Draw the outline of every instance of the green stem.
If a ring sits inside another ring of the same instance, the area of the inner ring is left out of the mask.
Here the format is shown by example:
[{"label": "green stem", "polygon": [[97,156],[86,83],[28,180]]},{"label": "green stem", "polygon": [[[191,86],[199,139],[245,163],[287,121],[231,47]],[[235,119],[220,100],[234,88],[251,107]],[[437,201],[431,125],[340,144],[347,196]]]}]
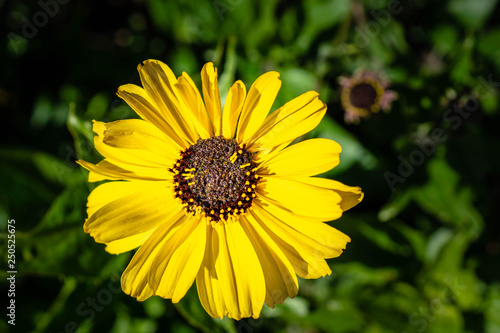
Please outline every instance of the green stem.
[{"label": "green stem", "polygon": [[75,289],[77,285],[76,279],[69,277],[66,278],[62,287],[58,295],[52,304],[49,310],[42,315],[41,319],[36,322],[35,333],[40,333],[44,332],[52,321],[62,309],[68,298]]}]

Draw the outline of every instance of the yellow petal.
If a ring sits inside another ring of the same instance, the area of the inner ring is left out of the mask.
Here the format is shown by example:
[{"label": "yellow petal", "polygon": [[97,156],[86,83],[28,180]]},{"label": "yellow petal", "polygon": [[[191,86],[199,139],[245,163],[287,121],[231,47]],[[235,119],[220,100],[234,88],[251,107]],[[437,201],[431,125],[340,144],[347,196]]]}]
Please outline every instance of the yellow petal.
[{"label": "yellow petal", "polygon": [[284,234],[290,235],[290,244],[300,243],[308,254],[323,258],[332,258],[340,256],[350,239],[349,237],[340,231],[319,220],[299,216],[281,208],[272,203],[263,201],[261,202],[256,202],[256,205],[266,212],[268,216],[275,219],[280,226]]},{"label": "yellow petal", "polygon": [[94,141],[96,148],[102,155],[111,160],[116,160],[122,163],[156,167],[171,167],[179,157],[182,148],[173,141],[165,134],[152,124],[143,120],[135,119],[127,119],[109,123],[105,123],[94,121],[93,129],[97,136]]},{"label": "yellow petal", "polygon": [[238,122],[245,99],[246,93],[246,88],[242,81],[237,80],[230,89],[227,96],[224,107],[222,115],[223,119],[222,132],[223,130],[223,136],[227,138],[234,138]]},{"label": "yellow petal", "polygon": [[[150,188],[153,189],[162,186],[159,182],[143,181],[116,181],[105,183],[100,185],[91,192],[88,198],[87,209],[87,215],[90,216],[103,207],[111,202],[131,194],[146,190]],[[105,250],[112,254],[117,254],[126,252],[141,246],[149,237],[155,229],[150,229],[148,231],[121,239],[107,243]]]},{"label": "yellow petal", "polygon": [[244,103],[237,129],[237,139],[238,143],[243,143],[248,141],[260,127],[270,110],[281,86],[281,82],[279,79],[279,73],[275,72],[269,72],[260,76],[254,83],[249,90]]},{"label": "yellow petal", "polygon": [[157,228],[160,224],[165,223],[183,213],[183,209],[179,202],[174,198],[171,188],[163,187],[165,188],[148,189],[135,193],[130,194],[116,200],[112,201],[98,210],[87,219],[84,225],[84,231],[88,233],[99,243],[107,243],[145,232],[149,230]]},{"label": "yellow petal", "polygon": [[209,315],[213,317],[222,319],[227,313],[227,309],[224,300],[221,288],[221,284],[217,275],[215,267],[215,262],[217,257],[219,245],[217,232],[209,225],[207,226],[206,241],[206,245],[204,257],[201,267],[196,278],[197,291],[202,305]]},{"label": "yellow petal", "polygon": [[76,163],[80,165],[89,171],[88,182],[96,182],[104,180],[125,180],[142,179],[138,177],[131,172],[118,167],[104,160],[97,164],[93,164],[82,160],[77,160]]},{"label": "yellow petal", "polygon": [[214,249],[213,256],[215,259],[215,273],[218,278],[224,302],[226,308],[231,311],[230,313],[234,316],[235,309],[239,309],[237,294],[236,282],[238,277],[235,275],[230,258],[230,255],[228,250],[226,237],[225,228],[219,224],[215,224],[214,229],[214,234],[213,243]]},{"label": "yellow petal", "polygon": [[179,93],[175,87],[177,80],[169,67],[160,61],[154,60],[147,60],[138,66],[138,70],[140,75],[143,86],[149,96],[155,103],[158,107],[158,111],[179,135],[191,144],[195,143],[198,139],[198,135],[193,124],[193,116],[190,109],[183,106],[178,97]]},{"label": "yellow petal", "polygon": [[148,286],[150,285],[146,285],[142,290],[136,297],[137,301],[141,302],[146,300],[153,295],[152,289]]},{"label": "yellow petal", "polygon": [[186,148],[190,145],[185,138],[180,136],[167,121],[160,112],[158,107],[154,101],[143,88],[132,84],[127,84],[119,87],[118,90],[117,95],[121,98],[142,118],[150,122],[166,134],[180,146]]},{"label": "yellow petal", "polygon": [[216,273],[220,280],[224,302],[228,310],[228,317],[238,320],[242,318],[249,317],[258,318],[265,299],[266,292],[264,276],[260,263],[253,247],[250,241],[239,223],[229,223],[222,225],[218,224],[214,226],[218,235],[219,249],[216,261]]},{"label": "yellow petal", "polygon": [[284,177],[270,176],[262,176],[263,179],[258,183],[257,190],[258,195],[268,200],[278,206],[295,214],[301,215],[324,221],[333,220],[339,218],[342,214],[342,210],[340,206],[341,199],[340,195],[333,191],[323,188],[313,186]]},{"label": "yellow petal", "polygon": [[221,118],[222,114],[221,109],[221,104],[218,84],[217,73],[217,68],[214,67],[213,63],[210,62],[205,64],[201,72],[201,76],[203,89],[203,95],[209,117],[210,117],[214,131],[215,136],[221,135]]},{"label": "yellow petal", "polygon": [[87,215],[90,216],[92,215],[101,208],[112,201],[119,199],[131,194],[152,190],[162,187],[169,186],[169,184],[167,184],[155,181],[145,181],[136,180],[132,181],[117,181],[105,183],[98,186],[89,194],[87,205]]},{"label": "yellow petal", "polygon": [[86,169],[90,171],[89,176],[89,182],[94,182],[104,180],[167,180],[172,179],[172,174],[164,167],[158,168],[139,166],[135,166],[128,164],[112,163],[106,160],[103,160],[97,164],[93,164],[82,160],[75,161]]},{"label": "yellow petal", "polygon": [[256,204],[255,208],[250,210],[250,213],[263,230],[264,230],[277,245],[285,255],[291,264],[298,276],[305,278],[312,279],[328,275],[332,272],[324,259],[312,253],[295,237],[293,233],[288,233],[286,229],[283,228],[283,224]]},{"label": "yellow petal", "polygon": [[339,144],[334,141],[326,139],[319,138],[315,139],[306,140],[288,147],[261,164],[257,172],[282,176],[313,176],[328,171],[338,165],[341,148]]},{"label": "yellow petal", "polygon": [[251,241],[261,263],[264,273],[266,288],[266,303],[269,307],[274,308],[274,304],[282,304],[287,297],[293,298],[298,293],[298,283],[294,269],[285,255],[267,233],[265,232],[252,215],[247,214],[246,216],[242,216],[240,220],[241,225]]},{"label": "yellow petal", "polygon": [[170,221],[159,226],[135,254],[121,277],[121,284],[124,292],[139,300],[143,300],[154,294],[148,282],[148,277],[151,270],[155,269],[152,263],[157,255],[163,255],[160,251],[163,245],[167,240],[165,236],[171,231],[180,227],[186,220],[187,216],[183,215],[178,219]]},{"label": "yellow petal", "polygon": [[[291,141],[285,142],[279,145],[257,151],[253,157],[253,160],[259,165],[267,160],[271,159],[273,157],[277,154],[279,153],[290,144],[293,140]],[[264,174],[268,174],[265,171]]]},{"label": "yellow petal", "polygon": [[171,298],[173,303],[177,303],[186,293],[193,283],[200,268],[205,250],[206,232],[206,222],[200,221],[200,217],[189,217],[180,228],[171,231],[165,235],[166,240],[152,264],[153,268],[149,275],[149,284],[155,294],[165,298]]},{"label": "yellow petal", "polygon": [[314,186],[321,188],[332,190],[339,194],[341,196],[342,200],[340,204],[341,209],[345,211],[355,206],[363,200],[364,194],[360,187],[354,186],[349,186],[337,181],[329,179],[317,177],[295,177],[294,180],[302,182]]},{"label": "yellow petal", "polygon": [[255,133],[249,141],[251,150],[261,150],[273,147],[288,142],[292,141],[296,138],[310,131],[317,126],[323,117],[326,111],[326,105],[318,99],[318,93],[312,91],[303,94],[289,102],[268,116],[260,128]]},{"label": "yellow petal", "polygon": [[178,82],[175,86],[180,95],[180,97],[186,106],[190,108],[194,116],[193,120],[197,120],[194,123],[197,131],[202,139],[206,139],[215,135],[212,126],[211,121],[208,114],[200,94],[194,82],[186,72],[183,72],[181,77],[178,78]]},{"label": "yellow petal", "polygon": [[105,249],[109,253],[114,254],[118,254],[130,251],[142,245],[151,235],[156,229],[156,228],[145,232],[107,243]]}]

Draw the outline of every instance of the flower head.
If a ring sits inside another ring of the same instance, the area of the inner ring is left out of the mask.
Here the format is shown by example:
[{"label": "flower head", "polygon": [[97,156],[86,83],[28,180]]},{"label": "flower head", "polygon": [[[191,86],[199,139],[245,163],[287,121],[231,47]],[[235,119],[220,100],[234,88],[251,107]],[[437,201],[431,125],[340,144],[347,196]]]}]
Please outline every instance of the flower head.
[{"label": "flower head", "polygon": [[381,109],[387,112],[390,110],[392,101],[397,99],[397,94],[393,91],[387,89],[389,82],[384,80],[374,73],[364,71],[352,77],[340,77],[339,81],[342,88],[341,95],[341,100],[345,113],[344,118],[347,123],[358,123],[361,117],[368,117],[373,113],[377,113]]},{"label": "flower head", "polygon": [[143,88],[129,84],[119,87],[118,96],[124,99],[142,119],[121,120],[109,123],[94,121],[95,146],[105,159],[96,164],[78,161],[89,172],[89,182],[112,180],[98,186],[88,197],[88,214],[83,229],[99,243],[105,243],[107,252],[118,254],[140,247],[123,274],[121,281],[123,291],[141,301],[155,294],[178,303],[195,280],[201,304],[211,316],[221,318],[227,315],[232,318],[258,317],[264,303],[271,307],[298,293],[297,275],[304,278],[317,278],[332,273],[325,259],[339,256],[349,240],[348,236],[324,223],[340,217],[344,211],[358,204],[364,195],[359,188],[347,186],[330,179],[311,177],[329,170],[338,164],[341,148],[336,142],[325,139],[312,139],[289,146],[292,141],[313,129],[319,123],[327,109],[316,92],[307,92],[268,115],[281,84],[278,72],[269,72],[259,77],[247,92],[244,84],[238,80],[230,89],[223,109],[220,102],[217,79],[217,69],[209,62],[202,69],[203,99],[190,77],[184,72],[178,79],[164,63],[149,59],[138,66]]}]

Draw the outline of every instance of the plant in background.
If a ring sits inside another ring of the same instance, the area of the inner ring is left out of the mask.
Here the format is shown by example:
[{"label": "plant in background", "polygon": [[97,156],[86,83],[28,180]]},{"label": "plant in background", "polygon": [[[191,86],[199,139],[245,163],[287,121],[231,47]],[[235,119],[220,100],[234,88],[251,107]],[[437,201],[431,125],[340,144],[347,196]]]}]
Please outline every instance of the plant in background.
[{"label": "plant in background", "polygon": [[179,303],[195,280],[202,305],[211,316],[222,318],[227,314],[230,318],[258,317],[264,303],[271,307],[298,293],[297,275],[304,278],[317,278],[332,273],[325,259],[340,256],[350,237],[323,222],[340,218],[343,212],[359,203],[364,196],[360,188],[347,186],[337,181],[312,176],[328,171],[338,164],[341,148],[335,141],[324,139],[311,139],[289,146],[292,141],[316,127],[326,112],[326,105],[319,100],[317,92],[307,92],[268,115],[281,85],[278,72],[269,72],[259,77],[247,92],[244,84],[239,80],[230,88],[223,110],[220,100],[216,68],[209,62],[202,69],[203,99],[191,78],[185,72],[177,79],[168,66],[156,60],[148,60],[138,66],[143,88],[130,84],[121,86],[117,94],[128,103],[142,119],[131,119],[105,123],[94,121],[95,147],[106,158],[97,164],[79,161],[89,172],[89,181],[114,180],[98,186],[88,197],[88,216],[83,229],[99,243],[105,243],[108,253],[118,254],[140,247],[124,272],[121,281],[123,291],[142,301],[155,294]]},{"label": "plant in background", "polygon": [[339,82],[342,88],[341,93],[341,99],[342,105],[345,111],[344,118],[346,123],[359,123],[360,119],[368,117],[372,114],[380,111],[380,109],[386,112],[390,111],[392,102],[397,98],[397,93],[391,90],[388,90],[389,82],[381,78],[377,74],[367,71],[363,71],[352,77],[347,77],[343,76],[339,78]]}]

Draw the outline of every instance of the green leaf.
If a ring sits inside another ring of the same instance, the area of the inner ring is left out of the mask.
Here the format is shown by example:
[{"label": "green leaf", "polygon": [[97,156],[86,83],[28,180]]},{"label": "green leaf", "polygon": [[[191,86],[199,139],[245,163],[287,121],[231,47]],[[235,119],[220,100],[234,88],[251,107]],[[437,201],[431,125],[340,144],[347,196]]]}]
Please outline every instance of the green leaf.
[{"label": "green leaf", "polygon": [[471,79],[471,73],[473,69],[473,61],[471,53],[472,52],[466,51],[465,52],[461,52],[457,61],[454,65],[451,72],[451,76],[454,81],[458,83],[468,83]]},{"label": "green leaf", "polygon": [[363,147],[355,137],[341,126],[332,118],[327,113],[320,123],[309,135],[312,137],[317,137],[330,139],[339,143],[342,148],[342,152],[340,156],[340,164],[331,171],[327,172],[322,176],[329,177],[341,173],[349,169],[354,164],[358,162],[366,169],[370,170],[376,167],[377,161],[376,157]]},{"label": "green leaf", "polygon": [[35,128],[42,128],[46,126],[50,122],[53,117],[53,105],[47,97],[43,95],[37,99],[33,108],[33,112],[32,116],[30,120],[30,125]]},{"label": "green leaf", "polygon": [[473,197],[470,188],[458,189],[459,176],[456,171],[450,168],[444,159],[439,157],[431,160],[428,164],[429,181],[423,186],[413,192],[413,196],[417,203],[425,210],[434,215],[442,221],[457,227],[473,238],[478,237],[484,227],[484,223],[481,216],[474,206],[472,201]]},{"label": "green leaf", "polygon": [[368,239],[379,247],[389,252],[400,254],[405,252],[404,247],[397,242],[392,239],[383,229],[375,228],[366,223],[359,223],[358,226],[358,230]]},{"label": "green leaf", "polygon": [[435,299],[431,305],[429,310],[430,314],[430,319],[428,322],[428,332],[437,333],[447,332],[452,333],[459,333],[464,332],[464,320],[459,310],[454,306],[450,304],[438,301],[440,299]]},{"label": "green leaf", "polygon": [[237,42],[236,37],[232,37],[228,39],[226,50],[226,59],[223,70],[222,74],[219,80],[219,89],[221,96],[221,98],[224,102],[230,88],[234,83],[237,64],[237,59],[236,46]]},{"label": "green leaf", "polygon": [[413,193],[412,189],[407,189],[404,191],[395,191],[387,203],[382,207],[378,213],[378,219],[382,222],[386,222],[394,218],[404,210],[408,205],[413,197]]},{"label": "green leaf", "polygon": [[64,307],[66,301],[76,288],[77,286],[76,279],[69,277],[64,280],[64,284],[52,305],[43,315],[40,319],[36,321],[36,327],[35,332],[44,332],[54,317],[55,317],[61,313]]},{"label": "green leaf", "polygon": [[317,79],[315,75],[309,71],[296,67],[290,67],[280,71],[280,79],[282,80],[283,84],[279,94],[278,98],[274,104],[274,110],[287,102],[308,91],[315,89],[317,83]]},{"label": "green leaf", "polygon": [[500,332],[500,316],[497,315],[500,313],[500,286],[497,282],[489,287],[485,304],[485,332],[489,332],[493,333]]},{"label": "green leaf", "polygon": [[497,65],[497,68],[500,68],[500,49],[498,46],[500,42],[500,28],[496,28],[486,32],[478,37],[478,43],[477,41],[478,49],[479,53],[493,62]]},{"label": "green leaf", "polygon": [[173,304],[179,312],[192,326],[197,328],[203,332],[221,332],[236,333],[236,329],[234,325],[234,321],[226,316],[224,319],[215,319],[209,316],[207,312],[203,308],[198,297],[195,284],[193,285],[179,303]]},{"label": "green leaf", "polygon": [[[103,118],[108,108],[109,104],[109,100],[107,94],[101,93],[97,93],[99,94],[94,95],[87,106],[87,110],[83,116],[84,119],[89,120],[99,120]],[[74,124],[74,119],[72,119],[72,124]]]},{"label": "green leaf", "polygon": [[437,259],[444,246],[450,241],[453,236],[453,232],[449,229],[445,228],[440,228],[429,237],[427,245],[426,254],[426,262],[435,262]]},{"label": "green leaf", "polygon": [[398,221],[392,223],[393,227],[399,231],[406,239],[412,248],[414,252],[417,259],[423,262],[425,258],[426,246],[426,237],[424,233],[419,230],[413,228],[408,226],[402,222]]},{"label": "green leaf", "polygon": [[169,65],[175,73],[179,75],[183,72],[187,73],[191,76],[195,74],[195,72],[197,76],[200,71],[201,73],[201,69],[195,55],[191,49],[187,48],[179,48],[174,54],[169,62]]},{"label": "green leaf", "polygon": [[310,305],[308,301],[304,298],[296,295],[293,299],[287,298],[284,302],[282,306],[281,305],[279,309],[287,313],[287,316],[300,317],[305,317],[310,315],[309,309]]},{"label": "green leaf", "polygon": [[482,26],[486,20],[494,11],[497,0],[451,0],[448,4],[448,11],[458,19],[462,24],[468,28],[472,29],[476,29]]},{"label": "green leaf", "polygon": [[382,36],[381,34],[382,39],[385,43],[385,44],[394,46],[395,49],[402,53],[406,52],[408,48],[405,35],[403,26],[399,22],[392,20],[389,26],[383,29]]},{"label": "green leaf", "polygon": [[424,286],[426,295],[432,299],[436,298],[440,299],[442,303],[457,303],[463,310],[473,310],[478,308],[482,304],[481,293],[481,284],[474,271],[474,267],[470,264],[464,268],[463,265],[464,256],[472,240],[469,235],[462,233],[455,233],[445,228],[441,228],[433,235],[429,241],[426,267],[423,274],[419,278],[420,283]]},{"label": "green leaf", "polygon": [[0,149],[0,156],[4,161],[8,161],[12,165],[17,165],[23,163],[36,167],[35,169],[43,179],[53,183],[58,183],[66,185],[82,182],[84,180],[81,173],[77,169],[75,165],[71,163],[72,161],[70,155],[71,151],[67,149],[68,153],[66,161],[61,160],[44,152],[20,149],[10,149]]},{"label": "green leaf", "polygon": [[369,286],[379,287],[384,286],[388,283],[397,279],[398,275],[396,268],[389,267],[387,268],[371,268],[359,262],[353,262],[346,264],[341,264],[339,263],[335,266],[338,273],[337,284],[337,297],[342,298],[349,299],[358,294],[358,291]]},{"label": "green leaf", "polygon": [[60,228],[65,228],[77,225],[83,227],[83,220],[80,219],[85,213],[85,202],[88,192],[84,186],[69,186],[55,199],[43,218],[37,226],[31,233],[47,233],[54,232]]},{"label": "green leaf", "polygon": [[322,331],[335,333],[344,332],[359,332],[363,331],[364,321],[362,316],[353,306],[348,306],[332,309],[321,308],[311,313],[306,319],[303,324],[306,328],[309,326],[318,328]]},{"label": "green leaf", "polygon": [[143,302],[144,307],[147,315],[152,318],[158,318],[164,315],[166,311],[165,300],[160,297],[150,297],[150,298]]},{"label": "green leaf", "polygon": [[70,110],[67,121],[67,127],[69,131],[73,137],[75,144],[75,152],[76,158],[85,160],[91,162],[96,162],[102,159],[101,155],[97,151],[94,147],[94,133],[92,130],[92,122],[81,119],[76,113],[75,110],[75,105],[72,103],[70,106]]},{"label": "green leaf", "polygon": [[311,44],[316,36],[321,32],[331,28],[338,24],[348,16],[350,12],[350,1],[342,0],[312,0],[304,2],[306,19],[301,33],[296,40],[296,45],[300,51],[305,51]]},{"label": "green leaf", "polygon": [[457,31],[455,27],[450,25],[443,25],[434,29],[431,33],[431,38],[434,45],[434,49],[440,56],[444,57],[449,53],[457,48],[458,44],[458,35]]}]

